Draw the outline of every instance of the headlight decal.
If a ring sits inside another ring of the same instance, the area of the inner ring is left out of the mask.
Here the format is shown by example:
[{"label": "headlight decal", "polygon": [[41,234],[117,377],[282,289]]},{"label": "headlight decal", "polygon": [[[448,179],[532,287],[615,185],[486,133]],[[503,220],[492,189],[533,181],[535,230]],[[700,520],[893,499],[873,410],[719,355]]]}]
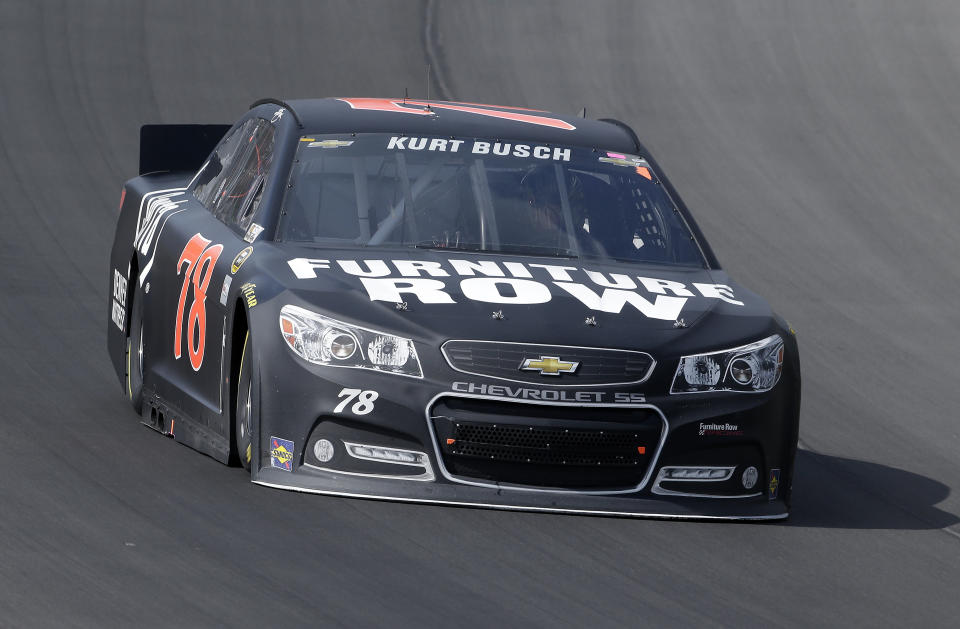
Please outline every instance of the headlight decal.
[{"label": "headlight decal", "polygon": [[285,305],[281,310],[279,322],[281,334],[288,345],[298,356],[311,363],[325,366],[364,369],[419,378],[423,377],[419,359],[413,340],[343,322],[297,306]]},{"label": "headlight decal", "polygon": [[784,356],[784,343],[782,338],[775,334],[760,341],[732,349],[693,355],[683,356],[680,360],[671,388],[671,394],[730,391],[760,393],[768,391],[776,385],[781,375]]}]

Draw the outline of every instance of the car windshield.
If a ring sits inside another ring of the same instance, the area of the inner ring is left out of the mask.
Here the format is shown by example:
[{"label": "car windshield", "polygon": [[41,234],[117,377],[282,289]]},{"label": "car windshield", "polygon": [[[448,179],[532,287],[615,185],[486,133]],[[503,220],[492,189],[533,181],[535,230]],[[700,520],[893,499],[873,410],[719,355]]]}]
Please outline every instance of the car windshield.
[{"label": "car windshield", "polygon": [[704,266],[704,258],[679,212],[666,194],[650,164],[640,156],[584,148],[489,139],[405,136],[396,134],[310,135],[301,137],[284,203],[280,239],[326,246],[407,247],[563,257],[607,258],[625,261]]}]

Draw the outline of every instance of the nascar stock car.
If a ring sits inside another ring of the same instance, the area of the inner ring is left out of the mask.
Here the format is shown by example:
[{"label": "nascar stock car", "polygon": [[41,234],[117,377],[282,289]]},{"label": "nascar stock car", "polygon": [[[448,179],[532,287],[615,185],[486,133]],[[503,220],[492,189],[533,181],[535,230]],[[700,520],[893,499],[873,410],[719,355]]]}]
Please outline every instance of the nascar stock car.
[{"label": "nascar stock car", "polygon": [[331,98],[295,101],[259,100],[235,125],[146,125],[141,130],[140,176],[125,183],[110,265],[107,348],[126,395],[146,425],[222,462],[240,464],[262,485],[323,494],[515,509],[671,517],[770,519],[787,517],[798,432],[800,377],[795,333],[764,301],[726,276],[671,184],[628,126],[618,121],[561,116],[535,110],[407,99]]}]

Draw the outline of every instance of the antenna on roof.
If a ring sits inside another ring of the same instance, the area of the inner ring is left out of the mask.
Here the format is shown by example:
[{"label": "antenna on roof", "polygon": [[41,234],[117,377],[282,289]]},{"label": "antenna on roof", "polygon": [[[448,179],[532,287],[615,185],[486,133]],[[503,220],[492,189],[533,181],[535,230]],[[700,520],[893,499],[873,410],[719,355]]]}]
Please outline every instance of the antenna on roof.
[{"label": "antenna on roof", "polygon": [[406,101],[408,97],[408,89],[409,88],[405,87],[404,92],[403,104],[406,104]]},{"label": "antenna on roof", "polygon": [[430,81],[431,65],[427,63],[426,72],[426,100],[427,102],[426,107],[427,111],[432,111],[429,104],[430,98]]},{"label": "antenna on roof", "polygon": [[580,111],[578,115],[578,116],[582,118],[586,118],[586,109],[584,106]]}]

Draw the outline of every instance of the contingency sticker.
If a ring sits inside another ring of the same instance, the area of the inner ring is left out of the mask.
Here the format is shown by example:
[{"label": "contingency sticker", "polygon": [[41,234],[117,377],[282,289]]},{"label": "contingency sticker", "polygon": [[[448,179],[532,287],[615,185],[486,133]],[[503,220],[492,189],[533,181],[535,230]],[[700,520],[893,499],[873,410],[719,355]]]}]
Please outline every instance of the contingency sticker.
[{"label": "contingency sticker", "polygon": [[121,274],[119,270],[114,269],[113,278],[113,285],[112,306],[111,310],[112,316],[112,320],[122,332],[125,328],[125,316],[126,312],[125,308],[127,289],[127,278]]},{"label": "contingency sticker", "polygon": [[252,223],[248,229],[244,237],[244,241],[251,243],[260,235],[264,228],[258,224]]},{"label": "contingency sticker", "polygon": [[630,167],[634,168],[636,173],[652,181],[652,177],[648,162],[641,157],[610,152],[607,152],[605,157],[600,157],[599,161],[603,163],[607,163],[619,166]]},{"label": "contingency sticker", "polygon": [[780,468],[775,468],[771,470],[768,488],[768,499],[772,501],[777,498],[780,484]]},{"label": "contingency sticker", "polygon": [[290,472],[292,471],[292,463],[294,451],[294,442],[280,438],[272,436],[270,453],[271,461],[271,466]]},{"label": "contingency sticker", "polygon": [[226,305],[230,287],[232,283],[232,276],[226,275],[224,278],[220,296],[220,301],[221,305]]},{"label": "contingency sticker", "polygon": [[309,141],[308,148],[337,148],[350,146],[355,142],[351,140],[347,140],[327,139],[318,141],[312,138],[305,138],[300,141]]}]

